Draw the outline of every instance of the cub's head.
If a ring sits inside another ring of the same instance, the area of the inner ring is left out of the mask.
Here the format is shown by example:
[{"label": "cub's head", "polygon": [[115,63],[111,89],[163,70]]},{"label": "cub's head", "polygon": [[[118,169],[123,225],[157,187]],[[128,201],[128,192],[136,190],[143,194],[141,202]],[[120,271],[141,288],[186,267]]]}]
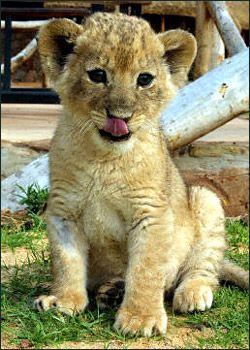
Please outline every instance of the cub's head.
[{"label": "cub's head", "polygon": [[164,33],[156,34],[145,20],[121,14],[97,13],[87,18],[84,24],[79,25],[68,19],[52,20],[39,31],[39,50],[43,68],[50,85],[57,91],[66,110],[71,123],[78,128],[83,137],[90,137],[92,141],[103,147],[128,142],[136,138],[139,134],[157,126],[160,112],[165,105],[172,99],[178,88],[185,84],[189,70],[196,54],[196,43],[193,35],[181,30],[171,30]]}]

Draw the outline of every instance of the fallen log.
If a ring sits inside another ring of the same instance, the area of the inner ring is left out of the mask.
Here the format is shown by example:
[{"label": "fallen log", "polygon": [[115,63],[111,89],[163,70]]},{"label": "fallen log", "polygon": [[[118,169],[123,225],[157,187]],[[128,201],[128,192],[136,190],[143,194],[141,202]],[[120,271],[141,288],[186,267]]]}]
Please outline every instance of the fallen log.
[{"label": "fallen log", "polygon": [[205,2],[210,13],[215,22],[221,36],[224,42],[229,54],[229,56],[233,56],[234,54],[238,53],[246,48],[244,41],[242,38],[238,29],[230,15],[227,9],[225,1],[205,1]]},{"label": "fallen log", "polygon": [[217,128],[240,114],[249,110],[249,49],[245,49],[244,51],[225,60],[217,67],[180,90],[176,98],[170,104],[162,115],[162,127],[170,149],[175,149],[191,142]]},{"label": "fallen log", "polygon": [[[248,111],[248,82],[249,78],[248,69],[248,49],[228,59],[227,59],[216,68],[212,70],[200,78],[181,89],[176,97],[163,113],[161,118],[163,131],[165,135],[170,149],[176,149],[189,143],[204,135],[225,123],[239,114]],[[18,204],[18,199],[17,195],[19,191],[16,184],[26,187],[32,183],[36,182],[42,187],[49,187],[48,168],[48,155],[43,155],[23,168],[22,171],[12,175],[2,181],[1,209],[8,208],[14,211],[22,209],[22,205]]]}]

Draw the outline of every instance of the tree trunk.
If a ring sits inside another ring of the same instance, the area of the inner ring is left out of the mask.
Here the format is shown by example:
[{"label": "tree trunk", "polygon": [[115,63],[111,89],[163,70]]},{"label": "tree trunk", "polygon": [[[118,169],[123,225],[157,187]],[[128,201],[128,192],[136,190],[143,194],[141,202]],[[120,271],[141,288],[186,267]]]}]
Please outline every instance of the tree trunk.
[{"label": "tree trunk", "polygon": [[230,57],[235,54],[240,52],[246,48],[246,46],[237,28],[228,11],[226,6],[225,1],[206,1],[206,4],[210,13],[216,24],[222,38],[228,51]]},{"label": "tree trunk", "polygon": [[[216,68],[182,89],[166,109],[163,113],[161,119],[163,131],[166,137],[170,149],[175,149],[191,142],[220,126],[241,113],[248,111],[249,98],[248,93],[249,76],[248,71],[248,49],[226,60]],[[26,188],[30,184],[36,182],[42,187],[49,186],[48,167],[48,154],[40,157],[26,166],[19,172],[10,176],[2,181],[1,209],[6,208],[16,211],[22,208],[18,203],[18,197],[15,195],[19,192],[15,185],[18,184]]]},{"label": "tree trunk", "polygon": [[208,11],[204,2],[202,1],[196,1],[196,26],[195,35],[198,45],[198,49],[194,67],[193,74],[194,79],[198,78],[217,66],[224,60],[225,56],[225,49],[224,44],[222,40],[215,24]]}]

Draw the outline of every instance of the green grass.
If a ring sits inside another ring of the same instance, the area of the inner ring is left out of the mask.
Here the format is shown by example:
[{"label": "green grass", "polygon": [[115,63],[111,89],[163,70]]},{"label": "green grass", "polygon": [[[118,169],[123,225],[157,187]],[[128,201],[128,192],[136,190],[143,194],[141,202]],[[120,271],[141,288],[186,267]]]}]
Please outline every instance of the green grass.
[{"label": "green grass", "polygon": [[187,324],[197,325],[204,324],[215,332],[211,338],[206,338],[198,337],[200,348],[207,348],[212,349],[215,345],[220,348],[227,349],[248,349],[248,293],[241,290],[236,287],[229,287],[227,288],[220,288],[214,295],[214,301],[212,309],[204,313],[196,313],[189,315],[185,322]]},{"label": "green grass", "polygon": [[25,205],[29,213],[38,214],[42,212],[43,211],[48,199],[48,193],[49,195],[48,189],[47,187],[41,188],[37,183],[33,183],[25,188],[21,187],[23,186],[17,185],[22,194],[19,194],[18,197],[20,197],[20,204]]},{"label": "green grass", "polygon": [[[2,271],[5,277],[2,286],[2,332],[7,334],[10,343],[17,345],[23,340],[28,340],[37,350],[45,346],[59,345],[66,341],[104,342],[107,346],[111,340],[121,340],[125,349],[134,337],[126,337],[112,330],[115,314],[114,310],[100,312],[92,301],[91,308],[85,313],[74,317],[64,316],[55,311],[40,313],[32,309],[32,303],[35,296],[48,293],[51,279],[47,244],[44,243],[46,236],[46,229],[42,220],[36,216],[32,218],[33,224],[30,229],[21,228],[17,229],[7,226],[2,228],[2,244],[5,251],[11,249],[15,251],[19,246],[29,248],[29,260],[22,264],[9,267],[3,266]],[[199,332],[195,343],[190,339],[183,348],[199,348],[248,349],[248,293],[236,287],[222,287],[214,294],[214,303],[212,309],[203,313],[193,313],[184,317],[172,314],[168,307],[169,322],[176,327],[194,327],[202,325],[207,329],[211,330],[211,336],[203,336],[203,331]],[[226,226],[228,234],[229,248],[226,256],[241,266],[247,268],[248,264],[248,227],[240,221],[228,221]]]},{"label": "green grass", "polygon": [[9,248],[13,251],[16,247],[23,247],[32,249],[42,244],[42,240],[46,235],[46,231],[45,233],[46,226],[44,222],[38,215],[34,214],[29,214],[26,221],[22,223],[21,227],[17,227],[13,224],[5,225],[1,228],[1,244],[3,249]]},{"label": "green grass", "polygon": [[14,217],[13,220],[7,220],[7,224],[3,225],[1,232],[1,238],[2,248],[8,247],[12,249],[23,246],[24,247],[32,249],[39,244],[45,233],[46,226],[43,220],[39,216],[44,210],[47,203],[49,191],[48,193],[48,187],[42,188],[36,183],[30,185],[25,188],[19,185],[16,186],[20,189],[22,194],[17,195],[20,197],[19,203],[25,206],[25,208],[28,214],[25,219],[21,216]]},{"label": "green grass", "polygon": [[28,339],[36,348],[66,341],[107,341],[115,339],[120,340],[125,340],[124,336],[115,332],[112,328],[113,320],[114,322],[115,311],[111,310],[102,314],[97,308],[87,310],[85,314],[72,317],[63,315],[55,311],[50,311],[43,313],[39,313],[33,309],[33,301],[36,296],[48,293],[51,280],[51,276],[49,270],[49,262],[44,251],[37,252],[31,251],[31,256],[30,261],[20,266],[16,265],[10,269],[5,265],[3,269],[9,276],[8,280],[2,285],[2,328],[3,332],[7,332],[12,342],[18,345],[24,339]]},{"label": "green grass", "polygon": [[226,257],[232,260],[239,265],[248,270],[249,266],[248,254],[246,254],[246,250],[248,249],[249,243],[249,234],[248,226],[241,221],[240,220],[234,221],[229,219],[226,223],[226,227],[228,235],[227,234],[229,248],[228,249],[226,255]]}]

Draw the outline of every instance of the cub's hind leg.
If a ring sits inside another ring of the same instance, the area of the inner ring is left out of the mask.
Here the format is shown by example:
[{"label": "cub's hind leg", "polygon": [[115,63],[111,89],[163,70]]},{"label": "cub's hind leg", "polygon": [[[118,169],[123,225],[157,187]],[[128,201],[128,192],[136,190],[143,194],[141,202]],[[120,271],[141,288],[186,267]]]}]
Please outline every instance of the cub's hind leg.
[{"label": "cub's hind leg", "polygon": [[122,302],[124,296],[125,288],[125,281],[120,277],[117,277],[113,278],[109,281],[101,285],[98,289],[96,295],[96,302],[100,309],[111,308],[115,308],[119,306]]},{"label": "cub's hind leg", "polygon": [[213,298],[213,290],[217,287],[219,282],[218,277],[221,263],[222,263],[226,246],[224,231],[224,212],[219,199],[217,195],[205,188],[197,187],[190,188],[190,206],[193,214],[193,218],[196,230],[193,246],[180,272],[179,277],[180,283],[175,292],[173,302],[173,308],[178,311],[183,312],[190,312],[196,310],[203,311],[211,307]]}]

